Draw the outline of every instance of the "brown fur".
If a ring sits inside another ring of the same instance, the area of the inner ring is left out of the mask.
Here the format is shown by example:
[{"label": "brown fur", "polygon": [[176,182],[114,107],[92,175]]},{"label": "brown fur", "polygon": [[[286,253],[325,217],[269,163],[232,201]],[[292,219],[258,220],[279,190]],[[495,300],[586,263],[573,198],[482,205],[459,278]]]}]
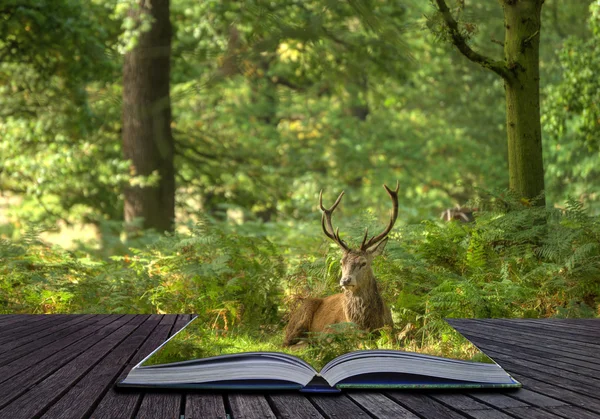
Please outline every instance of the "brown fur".
[{"label": "brown fur", "polygon": [[324,332],[332,324],[347,322],[352,322],[362,329],[370,331],[387,326],[393,326],[391,311],[382,300],[371,266],[372,259],[382,251],[386,240],[373,248],[365,251],[346,251],[342,259],[342,277],[339,284],[344,288],[343,292],[324,298],[309,298],[303,301],[302,305],[293,313],[288,324],[284,341],[284,346],[291,346],[306,338],[307,333]]},{"label": "brown fur", "polygon": [[298,343],[310,333],[327,331],[329,326],[337,323],[352,322],[364,330],[371,331],[387,326],[393,327],[391,312],[382,299],[371,266],[374,257],[381,254],[387,242],[387,236],[391,230],[398,216],[398,198],[399,182],[393,190],[384,185],[386,192],[392,200],[393,207],[390,216],[390,220],[383,232],[368,239],[368,229],[366,229],[362,243],[358,250],[353,250],[340,238],[339,229],[334,229],[331,218],[334,211],[345,193],[341,192],[334,204],[329,208],[324,207],[322,201],[322,190],[319,195],[319,206],[322,212],[321,222],[324,234],[338,244],[344,252],[341,262],[342,274],[340,285],[345,291],[322,299],[316,298],[309,298],[293,313],[288,324],[284,341],[284,346],[290,346]]}]

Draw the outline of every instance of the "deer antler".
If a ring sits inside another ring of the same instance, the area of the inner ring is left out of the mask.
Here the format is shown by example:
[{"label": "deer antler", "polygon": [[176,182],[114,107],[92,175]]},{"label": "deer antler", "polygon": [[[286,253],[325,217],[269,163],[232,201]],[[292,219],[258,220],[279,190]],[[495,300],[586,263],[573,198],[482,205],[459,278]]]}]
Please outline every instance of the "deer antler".
[{"label": "deer antler", "polygon": [[344,194],[343,190],[333,205],[328,209],[323,206],[322,199],[322,189],[319,195],[319,205],[322,212],[322,227],[325,235],[337,243],[340,247],[346,251],[350,250],[347,244],[340,238],[339,233],[339,228],[335,230],[332,225],[331,217],[333,212],[336,208],[340,202]]},{"label": "deer antler", "polygon": [[361,251],[365,251],[385,238],[389,233],[393,227],[397,218],[398,214],[398,200],[399,182],[397,181],[396,187],[393,191],[384,184],[384,188],[392,200],[393,204],[393,208],[390,216],[390,220],[385,230],[380,234],[371,238],[367,243],[368,231],[368,227],[365,231],[365,233],[360,249]]}]

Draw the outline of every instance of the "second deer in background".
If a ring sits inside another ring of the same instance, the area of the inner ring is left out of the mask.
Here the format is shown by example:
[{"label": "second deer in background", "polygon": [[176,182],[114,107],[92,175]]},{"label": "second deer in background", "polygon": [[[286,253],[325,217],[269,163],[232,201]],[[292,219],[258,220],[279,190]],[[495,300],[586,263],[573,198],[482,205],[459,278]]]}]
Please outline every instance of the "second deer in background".
[{"label": "second deer in background", "polygon": [[447,209],[440,214],[440,219],[447,222],[455,220],[465,223],[474,222],[475,220],[473,213],[477,211],[477,208],[461,207],[457,205],[455,208]]}]

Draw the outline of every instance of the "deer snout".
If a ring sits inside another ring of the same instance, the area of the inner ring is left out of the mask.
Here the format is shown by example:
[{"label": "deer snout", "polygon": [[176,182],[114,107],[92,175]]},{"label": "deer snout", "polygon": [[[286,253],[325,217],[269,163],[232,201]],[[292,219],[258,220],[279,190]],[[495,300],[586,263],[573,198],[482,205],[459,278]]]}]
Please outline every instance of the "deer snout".
[{"label": "deer snout", "polygon": [[340,286],[343,287],[354,286],[356,285],[354,281],[353,282],[353,277],[349,276],[345,276],[340,279]]}]

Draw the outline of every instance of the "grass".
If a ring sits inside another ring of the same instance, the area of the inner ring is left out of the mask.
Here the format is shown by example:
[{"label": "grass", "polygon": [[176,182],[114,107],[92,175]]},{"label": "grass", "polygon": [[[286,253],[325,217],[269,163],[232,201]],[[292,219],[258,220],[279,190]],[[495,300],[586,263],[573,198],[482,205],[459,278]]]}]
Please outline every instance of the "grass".
[{"label": "grass", "polygon": [[283,330],[273,327],[254,330],[244,330],[239,327],[235,330],[226,331],[218,329],[211,329],[206,323],[196,320],[174,337],[156,356],[143,365],[153,365],[207,357],[245,352],[283,352],[303,359],[319,370],[328,362],[345,353],[358,350],[386,349],[425,353],[438,356],[485,362],[489,360],[473,345],[449,326],[436,335],[430,335],[425,340],[413,338],[409,339],[397,339],[397,334],[388,329],[375,333],[369,333],[359,330],[353,323],[343,323],[332,325],[330,333],[313,334],[310,339],[311,344],[298,349],[282,348]]}]

